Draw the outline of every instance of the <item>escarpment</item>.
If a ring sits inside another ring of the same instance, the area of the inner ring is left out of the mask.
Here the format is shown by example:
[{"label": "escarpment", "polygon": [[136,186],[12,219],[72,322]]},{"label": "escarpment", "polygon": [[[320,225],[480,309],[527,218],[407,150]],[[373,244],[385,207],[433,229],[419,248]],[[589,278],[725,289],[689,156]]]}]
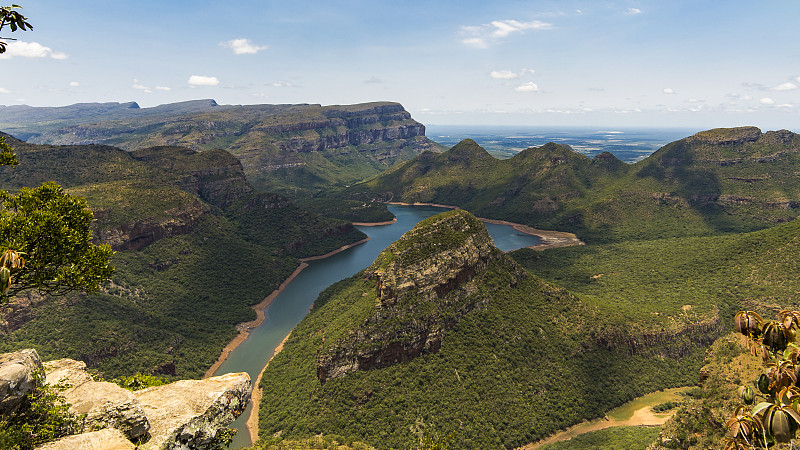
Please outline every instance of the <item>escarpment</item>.
[{"label": "escarpment", "polygon": [[489,300],[487,296],[477,295],[481,275],[492,264],[502,264],[513,274],[510,284],[515,285],[519,278],[525,277],[525,272],[497,249],[483,224],[465,210],[455,210],[426,219],[381,253],[375,261],[364,273],[365,279],[374,284],[375,305],[372,314],[344,339],[322,349],[318,354],[317,377],[321,382],[342,377],[351,372],[385,367],[398,363],[406,362],[425,354],[440,350],[445,332],[457,324],[462,317]]},{"label": "escarpment", "polygon": [[[83,122],[64,120],[60,111],[35,109],[24,116],[12,116],[11,127],[17,133],[35,137],[36,142],[55,144],[110,144],[128,151],[136,151],[150,147],[179,146],[202,152],[223,148],[240,160],[249,181],[259,190],[272,192],[325,187],[328,183],[343,184],[353,183],[375,174],[399,161],[410,159],[426,150],[438,151],[440,147],[425,137],[425,126],[414,120],[400,103],[386,102],[323,106],[318,104],[225,106],[216,104],[213,100],[192,104],[163,105],[155,108],[118,109],[112,116],[103,116],[101,104],[96,115],[86,110]],[[35,117],[37,121],[29,121],[24,117]]]}]

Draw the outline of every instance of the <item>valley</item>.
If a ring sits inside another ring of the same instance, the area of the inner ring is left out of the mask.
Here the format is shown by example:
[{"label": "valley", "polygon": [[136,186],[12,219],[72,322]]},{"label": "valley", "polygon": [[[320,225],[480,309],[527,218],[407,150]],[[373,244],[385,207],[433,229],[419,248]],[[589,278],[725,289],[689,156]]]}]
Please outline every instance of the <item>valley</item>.
[{"label": "valley", "polygon": [[[499,160],[470,139],[446,149],[424,137],[425,130],[398,104],[383,102],[347,106],[291,105],[227,106],[203,101],[149,108],[126,105],[78,105],[45,111],[22,109],[4,119],[31,142],[6,137],[21,165],[0,167],[0,188],[12,191],[54,179],[73,195],[85,197],[95,216],[95,241],[113,247],[116,275],[99,293],[48,297],[29,292],[0,307],[0,351],[33,347],[47,359],[66,357],[81,360],[104,378],[141,372],[181,380],[248,367],[253,381],[284,337],[292,333],[262,375],[258,426],[263,442],[290,443],[321,434],[382,448],[411,448],[424,436],[449,439],[459,448],[509,448],[527,445],[575,424],[601,417],[617,406],[652,391],[696,384],[708,348],[730,329],[730,317],[741,308],[764,312],[796,306],[800,269],[795,262],[800,185],[796,181],[800,137],[786,130],[765,132],[753,127],[707,130],[670,143],[632,165],[604,152],[590,158],[563,144],[547,143]],[[485,228],[509,225],[541,236],[544,246],[502,253]],[[445,205],[455,210],[421,207],[429,217],[414,226],[395,203]],[[325,259],[338,270],[325,276],[314,271],[316,258],[356,244],[363,244]],[[264,301],[279,286],[288,299],[296,283],[315,292],[298,293],[296,300]],[[410,232],[376,240],[380,230],[398,225]],[[344,274],[345,261],[368,247],[372,251]],[[366,229],[366,223],[397,224]]]}]

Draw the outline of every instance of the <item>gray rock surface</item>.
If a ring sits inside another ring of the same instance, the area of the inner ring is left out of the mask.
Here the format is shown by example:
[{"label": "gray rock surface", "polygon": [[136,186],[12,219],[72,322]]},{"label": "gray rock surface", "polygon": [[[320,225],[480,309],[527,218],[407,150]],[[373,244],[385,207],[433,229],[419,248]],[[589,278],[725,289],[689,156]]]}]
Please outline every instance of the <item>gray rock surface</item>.
[{"label": "gray rock surface", "polygon": [[23,403],[25,396],[41,384],[44,380],[44,370],[38,354],[34,349],[25,349],[16,352],[0,354],[0,416],[15,412]]},{"label": "gray rock surface", "polygon": [[63,359],[44,363],[47,378],[47,383],[53,385],[61,381],[71,385],[62,394],[70,405],[70,412],[86,415],[85,429],[95,429],[112,427],[118,429],[129,439],[134,440],[145,436],[150,427],[149,422],[133,393],[113,383],[94,381],[86,369],[85,363],[69,359]]},{"label": "gray rock surface", "polygon": [[213,448],[219,431],[225,428],[244,411],[252,389],[250,378],[247,373],[231,373],[202,380],[184,380],[161,386],[154,387],[134,392],[151,424],[151,440],[139,447],[143,450],[152,449],[206,449]]},{"label": "gray rock surface", "polygon": [[133,450],[137,447],[127,439],[119,430],[112,428],[108,428],[98,431],[65,437],[58,440],[47,443],[37,448],[37,450]]}]

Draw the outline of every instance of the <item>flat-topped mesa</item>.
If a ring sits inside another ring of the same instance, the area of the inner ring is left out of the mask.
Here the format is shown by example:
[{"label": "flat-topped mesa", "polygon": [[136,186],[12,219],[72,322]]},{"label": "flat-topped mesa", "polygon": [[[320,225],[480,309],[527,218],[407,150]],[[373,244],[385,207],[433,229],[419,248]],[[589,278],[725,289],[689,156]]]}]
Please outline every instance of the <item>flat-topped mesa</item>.
[{"label": "flat-topped mesa", "polygon": [[[483,277],[502,272],[507,284],[514,286],[525,274],[524,270],[496,248],[484,225],[467,211],[453,210],[428,218],[384,250],[364,273],[366,280],[375,282],[374,305],[364,307],[374,308],[368,318],[361,323],[354,323],[348,336],[320,349],[317,364],[317,377],[323,383],[330,379],[340,378],[351,372],[381,368],[405,362],[440,349],[445,331],[456,325],[465,315],[489,301],[492,289],[481,289]],[[369,287],[364,296],[369,299]]]},{"label": "flat-topped mesa", "polygon": [[471,279],[479,271],[486,267],[490,259],[497,254],[492,239],[484,225],[471,214],[463,210],[454,210],[424,220],[394,243],[385,249],[365,272],[365,276],[376,281],[376,292],[378,300],[382,303],[392,302],[408,294],[417,295],[425,299],[442,298],[460,284]]}]

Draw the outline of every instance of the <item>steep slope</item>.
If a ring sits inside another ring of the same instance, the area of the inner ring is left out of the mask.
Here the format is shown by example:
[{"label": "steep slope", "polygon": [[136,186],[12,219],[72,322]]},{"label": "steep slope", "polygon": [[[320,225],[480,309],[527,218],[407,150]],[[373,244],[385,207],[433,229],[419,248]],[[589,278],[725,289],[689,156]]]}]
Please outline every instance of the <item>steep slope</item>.
[{"label": "steep slope", "polygon": [[681,308],[663,304],[661,320],[649,327],[633,327],[634,321],[548,283],[528,273],[494,247],[481,223],[462,209],[430,217],[385,250],[368,269],[325,290],[268,367],[261,382],[264,393],[260,411],[260,430],[265,437],[277,433],[289,438],[333,433],[383,448],[404,448],[414,444],[423,432],[441,436],[452,434],[456,448],[511,448],[542,438],[555,430],[604,413],[608,409],[649,390],[692,382],[704,350],[722,328],[715,311],[707,310],[699,322],[680,318]]},{"label": "steep slope", "polygon": [[225,344],[236,334],[235,324],[255,318],[250,306],[259,302],[296,268],[300,257],[322,254],[365,237],[348,222],[324,218],[299,208],[278,195],[257,193],[247,182],[238,159],[221,150],[202,152],[173,147],[150,148],[130,153],[110,146],[40,146],[7,139],[19,156],[20,166],[0,167],[0,189],[13,190],[51,180],[61,183],[72,194],[85,196],[97,219],[93,225],[96,239],[118,250],[111,263],[118,269],[111,283],[93,295],[75,294],[60,298],[45,298],[33,291],[0,308],[0,348],[9,349],[32,346],[48,358],[67,357],[83,361],[110,376],[140,372],[165,374],[180,377],[200,377],[213,362]]},{"label": "steep slope", "polygon": [[[351,184],[381,172],[396,162],[409,159],[426,150],[438,150],[438,146],[425,138],[425,127],[412,119],[399,103],[381,102],[341,106],[299,105],[260,105],[232,106],[218,105],[212,99],[140,109],[135,105],[96,105],[97,113],[91,114],[89,104],[47,109],[12,107],[21,110],[0,121],[0,126],[28,136],[30,142],[44,144],[79,144],[100,143],[113,145],[130,151],[152,146],[181,146],[200,151],[218,148],[227,150],[241,160],[248,179],[259,190],[290,193],[314,192],[323,186]],[[68,120],[70,112],[77,114]]]},{"label": "steep slope", "polygon": [[451,204],[468,209],[481,216],[518,222],[538,228],[548,228],[574,232],[588,242],[612,242],[631,239],[648,239],[756,230],[797,218],[800,205],[800,185],[795,175],[800,169],[800,136],[785,130],[763,133],[755,127],[738,128],[709,130],[667,145],[646,159],[633,165],[626,165],[609,154],[601,154],[591,160],[572,151],[569,147],[552,144],[526,150],[507,160],[495,160],[487,154],[476,150],[477,144],[467,140],[440,155],[424,154],[369,181],[350,188],[347,192],[353,198]]}]

